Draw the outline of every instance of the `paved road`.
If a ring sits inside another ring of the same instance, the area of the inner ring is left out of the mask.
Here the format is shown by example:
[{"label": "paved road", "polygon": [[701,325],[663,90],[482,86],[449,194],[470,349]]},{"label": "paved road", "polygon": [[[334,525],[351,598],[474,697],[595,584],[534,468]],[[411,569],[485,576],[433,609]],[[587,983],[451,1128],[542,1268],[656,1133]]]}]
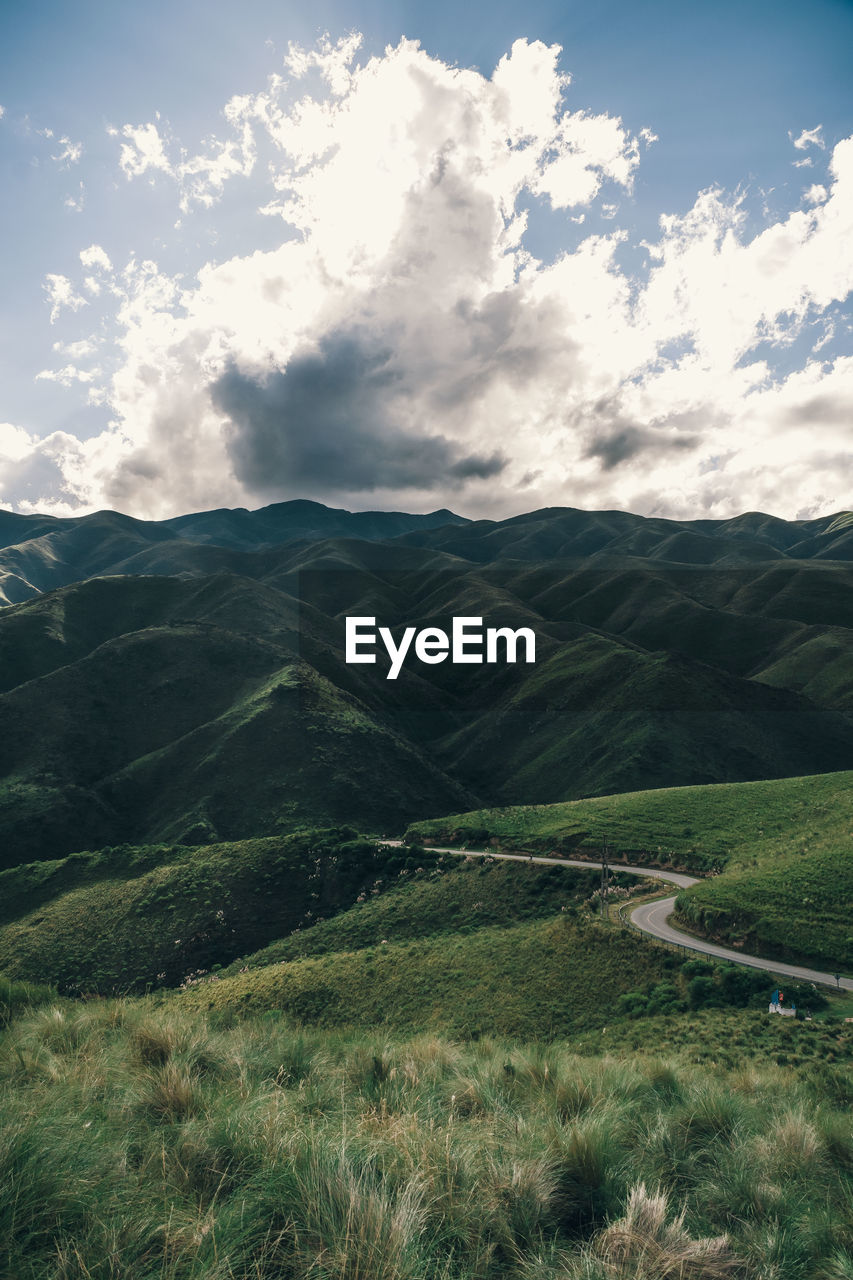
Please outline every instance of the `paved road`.
[{"label": "paved road", "polygon": [[[805,967],[748,955],[740,951],[722,947],[685,933],[669,924],[669,918],[674,909],[676,897],[662,898],[634,908],[630,913],[631,923],[641,931],[664,941],[682,946],[697,952],[782,976],[853,991],[853,979],[842,977],[838,985],[834,975]],[[575,860],[520,854],[500,854],[487,851],[476,851],[429,846],[432,851],[468,857],[485,857],[539,864],[567,866],[585,869],[600,869],[601,862]],[[672,883],[681,888],[698,883],[698,878],[686,874],[650,868],[627,866],[610,862],[611,870]],[[398,840],[388,840],[383,843],[400,846],[402,842]]]},{"label": "paved road", "polygon": [[[674,908],[676,900],[674,896],[643,904],[630,913],[631,922],[639,929],[660,939],[686,946],[713,957],[803,981],[836,987],[836,980],[834,975],[797,965],[751,956],[739,951],[716,945],[683,933],[669,923],[669,918]],[[853,979],[841,977],[839,985],[844,990],[853,991]]]}]

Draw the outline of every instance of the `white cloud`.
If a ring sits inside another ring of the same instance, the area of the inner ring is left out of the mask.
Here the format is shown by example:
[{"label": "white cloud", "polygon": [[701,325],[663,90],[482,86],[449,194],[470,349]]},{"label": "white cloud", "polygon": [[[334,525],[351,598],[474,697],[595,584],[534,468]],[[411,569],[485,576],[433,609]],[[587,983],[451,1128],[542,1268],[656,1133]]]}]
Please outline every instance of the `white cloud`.
[{"label": "white cloud", "polygon": [[70,364],[58,370],[52,370],[44,369],[35,375],[36,380],[52,381],[69,388],[74,382],[85,383],[92,383],[100,374],[100,369],[84,370]]},{"label": "white cloud", "polygon": [[[117,358],[109,396],[113,425],[81,446],[50,446],[57,499],[160,516],[195,508],[304,496],[353,505],[456,506],[469,513],[502,514],[542,502],[726,517],[747,506],[784,513],[840,505],[851,460],[844,425],[853,394],[851,362],[807,359],[785,377],[775,374],[772,356],[853,290],[853,138],[834,147],[826,185],[813,184],[799,209],[748,232],[744,196],[706,190],[684,215],[664,217],[645,272],[631,273],[619,264],[628,234],[618,225],[651,133],[632,133],[619,118],[570,109],[556,48],[518,40],[490,77],[434,59],[409,40],[359,64],[354,38],[287,53],[285,77],[273,77],[262,92],[231,99],[224,110],[227,133],[190,157],[155,124],[122,128],[122,167],[129,178],[157,173],[174,182],[181,210],[214,205],[227,183],[248,179],[255,208],[286,223],[278,247],[206,265],[191,282],[135,258],[117,272],[96,244],[80,253],[85,289],[116,300]],[[538,261],[526,246],[528,200],[538,195],[581,227],[591,208],[608,222],[608,234],[587,233],[552,262]],[[68,278],[48,277],[52,316],[86,304]],[[44,377],[88,383],[69,348],[66,366]],[[798,150],[822,145],[819,127],[791,139]],[[271,166],[258,176],[261,150]]]},{"label": "white cloud", "polygon": [[799,150],[804,150],[809,147],[813,146],[823,150],[826,145],[822,135],[823,126],[819,125],[811,130],[804,129],[795,139],[793,133],[789,132],[789,136],[795,148]]},{"label": "white cloud", "polygon": [[90,270],[97,269],[106,272],[112,272],[112,264],[108,255],[100,245],[93,244],[80,252],[79,256],[82,266]]},{"label": "white cloud", "polygon": [[80,499],[81,485],[75,480],[88,466],[87,454],[93,451],[73,436],[63,432],[57,432],[40,439],[21,428],[8,423],[0,423],[0,504],[25,513],[42,511],[61,516],[77,514],[90,509]]},{"label": "white cloud", "polygon": [[313,50],[307,50],[293,43],[289,44],[284,63],[285,68],[296,79],[304,78],[312,69],[317,69],[333,94],[339,97],[344,95],[352,86],[352,63],[363,42],[361,33],[353,33],[333,43],[327,32]]},{"label": "white cloud", "polygon": [[98,345],[94,340],[84,339],[73,342],[58,341],[53,343],[53,350],[58,353],[76,359],[86,358],[96,352]]},{"label": "white cloud", "polygon": [[[235,97],[227,103],[224,111],[225,119],[235,133],[235,137],[227,140],[209,139],[209,151],[171,161],[166,150],[166,141],[155,123],[122,126],[121,135],[127,140],[121,146],[119,164],[128,179],[158,172],[175,181],[180,189],[180,208],[185,213],[195,204],[209,208],[216,202],[229,178],[251,176],[256,157],[252,128],[245,117],[247,98]],[[112,128],[107,131],[113,136],[118,136],[118,130]]]},{"label": "white cloud", "polygon": [[65,276],[58,274],[48,274],[45,278],[44,288],[51,306],[50,317],[50,322],[54,323],[58,318],[62,309],[67,308],[75,312],[86,305],[86,299],[75,293],[71,281]]},{"label": "white cloud", "polygon": [[165,152],[164,144],[157,127],[154,123],[149,122],[138,126],[125,125],[120,132],[126,140],[121,147],[119,162],[122,170],[128,179],[140,176],[150,170],[173,174],[173,168]]},{"label": "white cloud", "polygon": [[63,202],[65,207],[70,209],[75,212],[82,212],[85,205],[85,190],[84,185],[81,181],[78,186],[78,190],[76,195],[69,194]]},{"label": "white cloud", "polygon": [[[74,143],[66,136],[62,136],[59,140],[60,151],[51,157],[63,168],[69,168],[71,165],[79,162],[83,153],[83,147],[81,143]],[[51,132],[46,130],[46,136],[52,136]]]},{"label": "white cloud", "polygon": [[24,429],[7,422],[0,422],[0,462],[18,462],[30,453],[36,441]]}]

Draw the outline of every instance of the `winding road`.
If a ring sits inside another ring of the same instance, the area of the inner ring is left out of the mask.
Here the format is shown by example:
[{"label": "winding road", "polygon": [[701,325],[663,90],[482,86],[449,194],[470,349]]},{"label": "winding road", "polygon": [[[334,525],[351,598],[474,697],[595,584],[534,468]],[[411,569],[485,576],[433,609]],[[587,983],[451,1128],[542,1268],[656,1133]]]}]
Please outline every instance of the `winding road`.
[{"label": "winding road", "polygon": [[[844,977],[837,981],[835,975],[806,967],[749,955],[737,950],[723,947],[682,932],[668,922],[674,909],[676,898],[672,896],[638,905],[629,912],[630,924],[638,930],[662,941],[713,957],[785,977],[853,991],[853,979]],[[534,855],[499,853],[456,849],[448,847],[429,846],[430,851],[465,857],[488,857],[504,860],[587,869],[601,869],[601,862],[552,858]],[[652,868],[629,866],[610,862],[610,870],[675,884],[681,889],[699,882],[696,876]],[[385,840],[385,844],[399,846],[403,843],[398,840]]]}]

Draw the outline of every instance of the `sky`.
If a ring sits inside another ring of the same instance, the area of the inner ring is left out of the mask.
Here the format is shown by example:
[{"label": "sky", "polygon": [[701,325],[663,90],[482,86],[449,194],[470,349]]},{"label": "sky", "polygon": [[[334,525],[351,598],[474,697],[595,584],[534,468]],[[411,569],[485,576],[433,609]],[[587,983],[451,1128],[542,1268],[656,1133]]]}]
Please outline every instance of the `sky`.
[{"label": "sky", "polygon": [[645,515],[725,519],[750,509],[805,520],[851,507],[853,389],[853,2],[810,3],[528,0],[419,5],[380,0],[317,0],[309,6],[246,0],[242,5],[152,0],[144,6],[46,0],[0,10],[0,507],[70,516],[108,507],[151,520],[196,510],[306,498],[354,509],[452,510],[496,519],[545,506],[630,510]]}]

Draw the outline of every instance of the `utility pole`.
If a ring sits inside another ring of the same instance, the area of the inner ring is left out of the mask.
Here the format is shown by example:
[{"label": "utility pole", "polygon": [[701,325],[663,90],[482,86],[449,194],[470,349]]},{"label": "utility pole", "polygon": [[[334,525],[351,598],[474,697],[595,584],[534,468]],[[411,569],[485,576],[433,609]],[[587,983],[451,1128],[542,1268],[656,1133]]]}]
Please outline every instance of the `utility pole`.
[{"label": "utility pole", "polygon": [[606,919],[607,913],[608,875],[609,870],[608,865],[608,844],[606,835],[603,841],[601,871],[601,888],[602,914]]}]

